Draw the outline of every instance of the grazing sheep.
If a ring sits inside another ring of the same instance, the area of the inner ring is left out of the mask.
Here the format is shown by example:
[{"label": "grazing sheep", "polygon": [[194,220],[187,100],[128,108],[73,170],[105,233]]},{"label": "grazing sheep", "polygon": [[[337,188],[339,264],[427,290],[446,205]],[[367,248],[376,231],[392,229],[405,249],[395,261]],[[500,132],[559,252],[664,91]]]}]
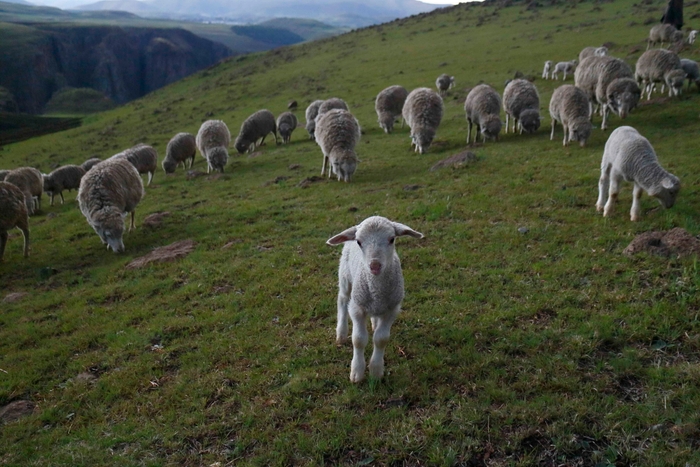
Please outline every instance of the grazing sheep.
[{"label": "grazing sheep", "polygon": [[650,30],[649,35],[647,49],[648,50],[658,44],[662,47],[665,42],[669,42],[669,44],[683,41],[683,35],[682,31],[678,31],[672,24],[662,23],[653,26]]},{"label": "grazing sheep", "polygon": [[592,56],[606,56],[608,52],[608,48],[604,46],[600,47],[589,47],[584,48],[579,54],[578,62],[580,63],[586,58]]},{"label": "grazing sheep", "polygon": [[610,215],[620,190],[619,184],[623,179],[634,183],[632,207],[630,212],[631,220],[636,221],[641,218],[640,198],[644,190],[648,195],[658,198],[661,204],[666,208],[671,208],[674,204],[680,188],[680,180],[674,175],[668,172],[659,165],[658,159],[652,146],[636,129],[628,126],[621,126],[612,132],[606,143],[601,164],[601,174],[599,182],[599,195],[596,205],[597,211],[603,211],[606,217]]},{"label": "grazing sheep", "polygon": [[357,167],[358,159],[355,152],[355,148],[361,137],[360,125],[353,115],[348,111],[340,109],[332,109],[318,117],[316,124],[316,140],[323,153],[322,176],[328,169],[328,178],[331,174],[331,170],[337,175],[337,179],[349,182]]},{"label": "grazing sheep", "polygon": [[543,79],[550,79],[552,70],[554,64],[552,60],[547,60],[546,62],[545,60],[542,76]]},{"label": "grazing sheep", "polygon": [[36,210],[41,208],[41,201],[43,190],[43,175],[37,169],[30,167],[22,167],[10,171],[5,177],[5,181],[13,184],[19,188],[24,194],[28,213],[30,216],[34,214]]},{"label": "grazing sheep", "polygon": [[67,165],[58,168],[43,177],[43,191],[49,194],[50,198],[50,205],[53,206],[54,202],[54,197],[57,193],[61,199],[61,204],[64,204],[64,199],[62,191],[67,189],[69,192],[73,189],[79,190],[80,182],[86,172],[81,166],[73,165]]},{"label": "grazing sheep", "polygon": [[6,176],[10,171],[11,170],[0,170],[0,181],[4,181],[4,180]]},{"label": "grazing sheep", "polygon": [[[266,136],[270,133],[274,134],[276,144],[278,144],[277,135],[277,127],[274,115],[268,109],[262,109],[252,114],[245,120],[241,126],[240,131],[235,141],[234,146],[241,155],[247,150],[252,153],[257,147],[262,145]],[[258,144],[258,139],[261,142]]]},{"label": "grazing sheep", "polygon": [[231,136],[228,128],[224,122],[220,120],[208,120],[201,125],[196,137],[196,144],[202,156],[208,163],[207,174],[212,170],[218,170],[223,173],[228,160],[228,147],[230,143]]},{"label": "grazing sheep", "polygon": [[698,31],[696,30],[692,30],[689,32],[688,39],[688,44],[694,44],[698,34]]},{"label": "grazing sheep", "polygon": [[558,62],[554,67],[552,74],[553,80],[558,80],[558,74],[563,72],[563,80],[567,80],[567,76],[574,73],[578,63],[577,59],[572,61],[564,62]]},{"label": "grazing sheep", "polygon": [[447,93],[447,91],[453,87],[455,79],[454,76],[450,76],[446,74],[441,74],[436,80],[436,87],[440,95],[440,96],[444,97]]},{"label": "grazing sheep", "polygon": [[469,93],[465,101],[464,108],[468,125],[467,145],[471,140],[472,126],[476,124],[477,130],[474,134],[474,143],[477,139],[477,132],[481,133],[485,143],[487,138],[497,140],[502,126],[500,118],[501,99],[497,92],[490,85],[482,84],[473,88]]},{"label": "grazing sheep", "polygon": [[590,56],[582,60],[577,67],[574,74],[574,82],[575,86],[583,90],[589,100],[590,112],[591,117],[594,112],[594,103],[597,109],[596,92],[599,76],[606,63],[614,58],[607,56]]},{"label": "grazing sheep", "polygon": [[322,100],[316,100],[311,103],[307,108],[305,113],[306,123],[306,129],[309,135],[309,139],[314,140],[315,138],[315,119],[318,114],[318,110],[320,106],[324,101]]},{"label": "grazing sheep", "polygon": [[408,91],[403,87],[398,85],[394,85],[382,90],[377,96],[375,102],[375,108],[378,118],[379,125],[387,134],[392,132],[396,118],[401,116],[403,107],[408,95]]},{"label": "grazing sheep", "polygon": [[509,121],[509,117],[513,118],[512,132],[515,133],[516,125],[519,129],[521,135],[524,131],[528,133],[534,133],[540,126],[541,119],[539,114],[540,100],[538,92],[534,84],[527,80],[521,79],[512,80],[506,87],[503,96],[503,107],[506,114],[506,119],[505,132],[508,133]]},{"label": "grazing sheep", "polygon": [[291,139],[292,132],[297,128],[298,122],[297,117],[291,112],[283,112],[278,118],[276,124],[281,137],[282,137],[283,143],[289,143]]},{"label": "grazing sheep", "polygon": [[428,88],[417,88],[410,92],[406,99],[402,111],[403,118],[410,128],[411,148],[415,147],[415,151],[424,154],[429,148],[434,138],[441,121],[443,114],[443,99],[435,92]]},{"label": "grazing sheep", "polygon": [[28,257],[29,251],[29,231],[28,214],[25,197],[24,193],[18,187],[11,183],[0,181],[0,263],[3,259],[5,248],[9,237],[8,231],[15,227],[19,228],[22,231],[24,239],[24,258]]},{"label": "grazing sheep", "polygon": [[364,352],[368,340],[367,319],[371,320],[373,331],[373,351],[369,364],[369,373],[371,378],[381,379],[384,374],[384,353],[389,339],[391,327],[400,312],[401,303],[404,297],[404,281],[400,261],[395,249],[395,237],[408,235],[417,238],[424,238],[422,234],[405,225],[391,221],[383,217],[374,216],[366,219],[356,226],[350,228],[330,238],[326,244],[333,245],[344,244],[339,267],[339,290],[337,304],[337,317],[336,342],[341,345],[348,340],[348,316],[352,321],[353,358],[351,363],[350,380],[354,383],[362,381],[365,377],[366,366]]},{"label": "grazing sheep", "polygon": [[113,158],[124,158],[134,165],[139,174],[148,174],[148,179],[147,186],[150,186],[154,174],[157,168],[157,153],[154,147],[141,143],[111,157]]},{"label": "grazing sheep", "polygon": [[637,106],[641,93],[638,86],[635,81],[633,73],[630,67],[621,59],[610,57],[610,59],[602,62],[599,70],[596,88],[596,100],[602,111],[603,115],[603,119],[601,127],[604,131],[607,127],[607,117],[610,110],[624,119],[628,113]]},{"label": "grazing sheep", "polygon": [[319,107],[318,112],[316,118],[317,123],[319,119],[324,113],[334,109],[339,109],[349,111],[349,108],[346,102],[342,99],[333,97],[324,101]]},{"label": "grazing sheep", "polygon": [[567,147],[570,141],[578,141],[581,147],[585,147],[586,142],[591,132],[592,127],[590,120],[590,103],[584,91],[572,85],[564,85],[554,90],[549,105],[549,111],[552,118],[552,126],[550,140],[554,139],[555,125],[557,121],[562,124],[564,131],[563,145]]},{"label": "grazing sheep", "polygon": [[685,73],[688,80],[688,84],[687,89],[690,91],[691,83],[695,83],[700,92],[700,68],[697,62],[693,60],[687,59],[680,59],[681,67]]},{"label": "grazing sheep", "polygon": [[665,49],[653,49],[645,52],[641,55],[636,64],[635,77],[641,88],[647,91],[647,100],[650,99],[655,83],[661,82],[669,86],[669,95],[680,96],[684,82],[686,78],[686,74],[682,69],[680,60],[677,54]]},{"label": "grazing sheep", "polygon": [[78,195],[80,209],[90,225],[100,237],[101,241],[116,253],[125,251],[122,238],[124,229],[124,220],[128,213],[132,213],[129,231],[135,227],[135,209],[144,195],[143,183],[137,170],[126,158],[111,158],[93,167],[82,179]]},{"label": "grazing sheep", "polygon": [[81,166],[85,171],[86,172],[90,170],[93,166],[102,161],[103,160],[97,157],[92,157],[81,164]]},{"label": "grazing sheep", "polygon": [[189,161],[189,169],[193,166],[196,155],[197,148],[195,136],[189,133],[181,132],[173,136],[166,146],[166,153],[162,163],[162,167],[165,173],[174,173],[178,165],[182,164],[184,169],[188,168],[187,162]]}]

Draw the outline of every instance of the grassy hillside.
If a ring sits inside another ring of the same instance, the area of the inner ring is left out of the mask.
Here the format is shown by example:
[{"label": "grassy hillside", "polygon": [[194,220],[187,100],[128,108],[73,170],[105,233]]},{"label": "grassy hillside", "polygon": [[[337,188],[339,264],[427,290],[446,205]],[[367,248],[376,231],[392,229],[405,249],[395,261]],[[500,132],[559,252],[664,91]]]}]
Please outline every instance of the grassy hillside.
[{"label": "grassy hillside", "polygon": [[[244,118],[262,107],[279,114],[295,98],[302,109],[315,98],[344,97],[365,130],[358,151],[362,162],[351,184],[322,180],[300,188],[299,183],[320,173],[321,152],[299,127],[288,146],[269,143],[253,156],[233,156],[224,175],[186,180],[182,169],[170,177],[158,172],[137,210],[137,230],[125,236],[126,254],[107,252],[76,207],[75,194],[31,218],[32,256],[21,258],[21,235],[13,230],[0,271],[1,294],[28,293],[20,302],[3,303],[0,315],[0,406],[23,399],[37,404],[32,416],[0,426],[0,462],[7,465],[188,465],[523,465],[699,465],[700,273],[696,260],[621,253],[637,233],[681,227],[700,234],[698,92],[678,100],[656,99],[641,106],[625,121],[650,139],[663,165],[683,181],[677,204],[668,211],[645,195],[641,222],[630,223],[631,186],[625,183],[615,215],[606,219],[594,210],[600,162],[607,134],[596,128],[587,147],[562,147],[560,130],[550,142],[547,104],[557,82],[536,80],[542,99],[543,127],[534,136],[502,135],[500,142],[470,147],[480,160],[459,169],[428,170],[434,163],[465,149],[466,125],[462,106],[469,88],[484,80],[499,89],[517,72],[538,76],[545,60],[573,59],[584,46],[610,42],[610,52],[633,63],[645,47],[646,20],[658,18],[666,1],[621,0],[612,2],[576,2],[533,9],[518,1],[507,7],[468,4],[317,42],[230,60],[116,110],[88,117],[81,128],[8,146],[0,152],[0,168],[34,165],[47,172],[52,164],[78,163],[95,154],[106,157],[139,142],[152,144],[162,156],[170,136],[182,130],[195,133],[204,119],[223,119],[235,135]],[[327,238],[375,213],[400,221],[427,235],[424,240],[399,239],[397,248],[403,264],[407,295],[387,349],[385,379],[353,385],[348,381],[351,347],[334,345],[339,249],[325,245]],[[430,86],[443,71],[456,77],[436,140],[426,156],[411,153],[407,127],[385,135],[376,124],[374,96],[387,85]],[[156,248],[186,238],[196,241],[195,251],[185,259],[129,270],[126,264]],[[147,214],[169,211],[159,228],[142,225]],[[691,27],[700,5],[688,4],[685,15]],[[680,55],[700,59],[695,46]],[[198,155],[196,170],[206,168]]]}]

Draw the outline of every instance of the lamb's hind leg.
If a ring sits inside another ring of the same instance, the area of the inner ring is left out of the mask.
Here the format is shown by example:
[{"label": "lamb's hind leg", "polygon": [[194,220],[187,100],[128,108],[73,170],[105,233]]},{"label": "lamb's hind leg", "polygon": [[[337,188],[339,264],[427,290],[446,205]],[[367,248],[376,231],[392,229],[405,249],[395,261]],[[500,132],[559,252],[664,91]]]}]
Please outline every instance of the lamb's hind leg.
[{"label": "lamb's hind leg", "polygon": [[370,377],[377,379],[382,378],[384,374],[384,359],[385,349],[389,340],[391,327],[401,309],[398,307],[385,316],[376,317],[373,338],[373,352],[369,364],[369,371]]},{"label": "lamb's hind leg", "polygon": [[611,171],[609,177],[609,186],[608,199],[604,207],[604,216],[607,217],[611,214],[619,193],[619,186],[622,176],[618,173]]},{"label": "lamb's hind leg", "polygon": [[339,291],[337,299],[337,316],[336,339],[336,344],[342,344],[348,341],[348,321],[349,319],[348,308],[351,292],[351,283],[341,277],[339,281]]},{"label": "lamb's hind leg", "polygon": [[596,203],[596,210],[599,212],[603,211],[608,195],[610,172],[612,166],[608,165],[607,167],[601,167],[601,175],[599,181],[599,195],[598,199]]},{"label": "lamb's hind leg", "polygon": [[643,188],[636,183],[634,183],[633,194],[633,198],[632,205],[630,213],[631,221],[637,221],[641,219],[641,212],[640,199],[643,193]]},{"label": "lamb's hind leg", "polygon": [[353,324],[352,334],[353,352],[353,358],[351,364],[350,380],[354,383],[362,381],[365,376],[366,363],[364,353],[368,340],[368,336],[366,319],[367,317],[364,311],[351,302],[349,306],[349,314]]}]

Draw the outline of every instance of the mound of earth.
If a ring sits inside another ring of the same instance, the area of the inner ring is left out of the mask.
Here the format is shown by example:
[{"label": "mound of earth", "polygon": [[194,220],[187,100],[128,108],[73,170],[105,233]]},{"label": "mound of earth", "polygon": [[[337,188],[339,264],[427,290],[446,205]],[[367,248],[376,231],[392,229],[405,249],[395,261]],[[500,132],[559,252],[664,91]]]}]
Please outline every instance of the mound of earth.
[{"label": "mound of earth", "polygon": [[465,151],[454,155],[437,163],[430,168],[430,171],[434,171],[442,168],[449,167],[457,168],[470,163],[476,162],[478,159],[474,153],[470,151]]},{"label": "mound of earth", "polygon": [[165,217],[169,216],[171,213],[167,211],[163,212],[157,212],[149,215],[144,219],[143,224],[146,227],[154,228],[159,227],[162,223]]},{"label": "mound of earth", "polygon": [[163,247],[157,248],[147,255],[133,260],[125,267],[128,269],[135,269],[144,267],[152,263],[173,261],[186,256],[194,250],[196,243],[192,240],[183,240]]},{"label": "mound of earth", "polygon": [[692,235],[684,229],[678,227],[668,231],[656,231],[646,232],[636,236],[632,242],[623,250],[623,254],[631,256],[640,252],[646,252],[666,257],[675,256],[682,257],[700,254],[700,240]]},{"label": "mound of earth", "polygon": [[35,406],[33,402],[25,400],[19,400],[12,402],[5,406],[0,408],[0,423],[11,422],[32,414]]}]

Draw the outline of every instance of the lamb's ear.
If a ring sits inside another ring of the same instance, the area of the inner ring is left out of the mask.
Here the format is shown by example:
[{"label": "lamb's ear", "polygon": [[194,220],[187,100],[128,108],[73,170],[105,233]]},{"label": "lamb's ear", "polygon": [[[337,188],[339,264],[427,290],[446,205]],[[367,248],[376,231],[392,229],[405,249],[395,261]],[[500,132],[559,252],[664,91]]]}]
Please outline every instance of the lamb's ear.
[{"label": "lamb's ear", "polygon": [[415,238],[424,238],[423,234],[414,230],[407,226],[396,222],[392,222],[395,232],[396,236],[403,236],[407,235],[411,236]]},{"label": "lamb's ear", "polygon": [[357,226],[354,226],[330,238],[326,243],[329,245],[337,245],[343,243],[347,241],[355,240],[355,235],[357,230]]},{"label": "lamb's ear", "polygon": [[673,179],[666,177],[662,180],[662,184],[663,188],[667,189],[671,189],[675,187],[676,184],[675,183]]}]

